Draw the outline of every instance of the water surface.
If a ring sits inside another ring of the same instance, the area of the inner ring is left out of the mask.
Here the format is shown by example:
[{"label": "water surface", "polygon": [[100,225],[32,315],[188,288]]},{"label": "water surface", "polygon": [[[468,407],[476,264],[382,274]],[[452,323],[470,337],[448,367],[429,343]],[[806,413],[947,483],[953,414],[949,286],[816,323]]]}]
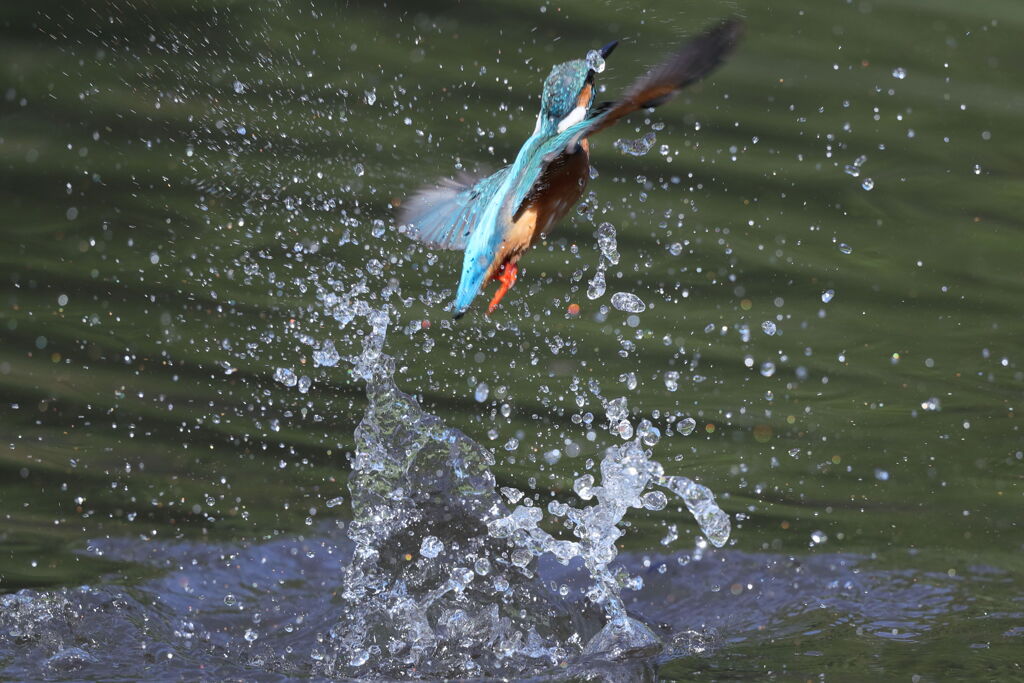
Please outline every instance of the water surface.
[{"label": "water surface", "polygon": [[[321,626],[335,619],[329,599],[348,543],[334,522],[348,520],[346,473],[366,395],[345,364],[318,368],[314,356],[331,339],[341,357],[359,352],[359,335],[341,332],[323,295],[332,280],[366,280],[369,299],[393,304],[400,318],[387,341],[399,386],[444,420],[495,451],[499,484],[561,501],[614,438],[601,427],[601,397],[626,396],[634,419],[648,418],[663,432],[656,456],[668,469],[711,487],[734,520],[731,545],[684,565],[700,530],[677,508],[632,515],[621,562],[646,578],[630,609],[670,633],[695,632],[701,653],[645,664],[667,678],[752,678],[829,675],[972,680],[1020,675],[1024,611],[1020,518],[1024,448],[1017,417],[1023,389],[1019,192],[1021,90],[1015,68],[1024,13],[1014,2],[975,3],[707,3],[681,9],[672,3],[408,4],[338,8],[288,2],[256,7],[199,2],[93,8],[49,2],[2,10],[0,124],[3,298],[0,310],[0,588],[28,604],[17,625],[46,621],[30,636],[3,635],[0,665],[8,678],[106,678],[117,665],[130,677],[167,676],[247,677],[256,670],[308,677],[317,629],[270,628],[249,642],[252,612],[230,609],[223,600],[256,583],[251,601],[286,624],[300,612]],[[420,184],[461,169],[491,171],[510,160],[533,126],[541,82],[551,65],[620,37],[602,80],[610,98],[648,64],[709,21],[732,14],[745,16],[748,34],[738,54],[710,80],[648,116],[638,115],[594,141],[592,198],[525,260],[521,279],[492,319],[474,312],[453,326],[442,306],[453,296],[460,254],[425,254],[393,231],[394,205]],[[593,301],[586,294],[599,262],[596,230],[613,225],[621,261],[607,270],[607,294]],[[179,632],[192,600],[205,600],[196,629],[215,634],[192,660]],[[647,310],[633,315],[611,307],[617,291],[640,296]],[[656,136],[645,156],[623,155],[613,142]],[[675,426],[688,416],[697,427],[686,437]]]}]

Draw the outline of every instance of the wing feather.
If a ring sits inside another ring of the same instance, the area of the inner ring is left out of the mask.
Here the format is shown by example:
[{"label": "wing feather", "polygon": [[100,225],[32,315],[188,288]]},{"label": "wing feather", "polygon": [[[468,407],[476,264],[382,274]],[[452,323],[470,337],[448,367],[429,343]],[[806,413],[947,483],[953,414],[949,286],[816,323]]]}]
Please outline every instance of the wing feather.
[{"label": "wing feather", "polygon": [[468,174],[462,174],[456,179],[444,179],[434,186],[421,189],[402,204],[398,221],[404,228],[405,234],[431,248],[457,250],[463,250],[485,204],[492,199],[508,172],[507,167],[483,179],[478,179]]},{"label": "wing feather", "polygon": [[729,19],[708,30],[687,44],[633,83],[617,101],[600,103],[592,106],[587,119],[570,127],[542,143],[537,150],[543,162],[517,178],[513,188],[512,203],[514,216],[518,217],[533,198],[544,190],[546,178],[573,154],[578,152],[580,141],[606,128],[634,110],[659,106],[669,100],[681,89],[699,80],[715,69],[732,52],[742,33],[743,25],[739,19]]},{"label": "wing feather", "polygon": [[586,121],[569,141],[570,150],[574,149],[579,140],[601,131],[635,110],[660,106],[676,95],[678,91],[702,79],[719,66],[734,49],[743,33],[743,24],[741,20],[733,18],[724,21],[701,34],[635,81],[615,103],[601,105],[602,109]]}]

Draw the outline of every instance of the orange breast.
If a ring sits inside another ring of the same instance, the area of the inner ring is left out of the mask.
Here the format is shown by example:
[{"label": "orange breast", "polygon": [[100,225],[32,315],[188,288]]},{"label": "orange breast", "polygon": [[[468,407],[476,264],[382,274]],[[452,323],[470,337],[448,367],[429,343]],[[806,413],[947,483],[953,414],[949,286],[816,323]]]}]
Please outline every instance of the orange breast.
[{"label": "orange breast", "polygon": [[488,275],[489,280],[505,262],[516,263],[524,251],[549,232],[558,221],[563,218],[582,196],[589,178],[589,143],[584,139],[577,152],[549,165],[540,183],[540,191],[533,194],[531,202],[522,212],[503,242],[491,265]]}]

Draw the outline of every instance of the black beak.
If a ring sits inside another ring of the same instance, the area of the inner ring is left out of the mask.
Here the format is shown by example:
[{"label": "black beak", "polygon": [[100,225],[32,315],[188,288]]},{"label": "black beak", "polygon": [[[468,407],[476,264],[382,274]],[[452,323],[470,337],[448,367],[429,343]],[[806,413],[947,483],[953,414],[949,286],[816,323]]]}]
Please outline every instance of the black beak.
[{"label": "black beak", "polygon": [[614,40],[598,50],[602,58],[607,58],[614,50],[617,46],[619,41],[618,40]]}]

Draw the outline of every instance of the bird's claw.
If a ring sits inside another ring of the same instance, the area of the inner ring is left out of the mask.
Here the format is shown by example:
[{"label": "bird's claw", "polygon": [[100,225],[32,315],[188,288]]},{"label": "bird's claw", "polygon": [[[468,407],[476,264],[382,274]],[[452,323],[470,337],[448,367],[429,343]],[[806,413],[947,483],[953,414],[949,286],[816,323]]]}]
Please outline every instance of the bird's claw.
[{"label": "bird's claw", "polygon": [[500,282],[501,284],[490,303],[487,312],[488,315],[494,312],[503,297],[516,281],[518,271],[518,267],[516,263],[504,263],[499,271],[492,279]]}]

